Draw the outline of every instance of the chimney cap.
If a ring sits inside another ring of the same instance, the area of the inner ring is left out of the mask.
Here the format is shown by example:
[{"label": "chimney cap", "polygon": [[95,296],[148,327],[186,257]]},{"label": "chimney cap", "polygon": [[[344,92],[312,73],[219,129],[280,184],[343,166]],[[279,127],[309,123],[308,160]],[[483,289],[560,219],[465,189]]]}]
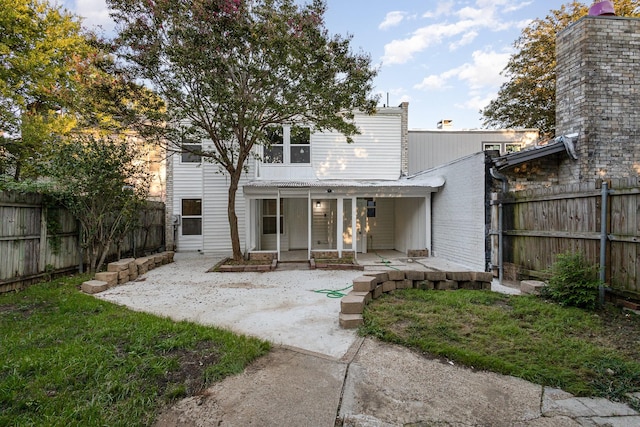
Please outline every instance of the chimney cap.
[{"label": "chimney cap", "polygon": [[615,11],[613,3],[611,1],[605,0],[606,1],[601,1],[593,4],[590,8],[588,14],[590,16],[615,16]]}]

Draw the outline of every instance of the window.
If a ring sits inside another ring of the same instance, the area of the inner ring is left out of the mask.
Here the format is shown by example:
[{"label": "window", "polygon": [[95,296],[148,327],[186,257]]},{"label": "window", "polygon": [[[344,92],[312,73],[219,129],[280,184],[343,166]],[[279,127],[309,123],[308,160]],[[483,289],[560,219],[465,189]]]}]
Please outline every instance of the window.
[{"label": "window", "polygon": [[202,199],[182,199],[182,235],[202,235]]},{"label": "window", "polygon": [[518,152],[522,149],[522,144],[518,142],[482,142],[482,148],[484,151],[493,150],[499,151],[501,155]]},{"label": "window", "polygon": [[291,163],[310,163],[310,129],[296,126],[292,126],[290,132],[290,155]]},{"label": "window", "polygon": [[366,199],[367,203],[366,202],[367,208],[367,217],[376,217],[376,203],[374,199],[370,198]]},{"label": "window", "polygon": [[266,133],[267,138],[267,142],[264,147],[263,156],[264,163],[279,164],[310,164],[310,129],[298,126],[275,126],[268,129]]},{"label": "window", "polygon": [[521,144],[517,143],[510,143],[506,144],[506,150],[505,148],[506,153],[510,153],[519,152],[521,149]]},{"label": "window", "polygon": [[502,145],[499,143],[483,143],[483,151],[489,151],[493,150],[497,151],[502,152]]},{"label": "window", "polygon": [[267,144],[264,148],[264,163],[283,163],[283,146],[284,142],[283,133],[283,126],[275,126],[267,129],[266,133],[267,137]]},{"label": "window", "polygon": [[194,153],[195,152],[202,152],[202,144],[186,143],[182,145],[183,149],[181,156],[182,163],[201,163],[202,156]]},{"label": "window", "polygon": [[494,142],[484,142],[482,146],[484,151],[494,150],[499,151],[501,155],[510,154],[510,153],[519,152],[522,148],[522,143]]},{"label": "window", "polygon": [[[276,217],[277,219],[276,200],[272,199],[267,200],[263,200],[263,222],[263,234],[276,234],[277,232]],[[283,199],[280,199],[280,234],[284,234],[283,207]]]}]

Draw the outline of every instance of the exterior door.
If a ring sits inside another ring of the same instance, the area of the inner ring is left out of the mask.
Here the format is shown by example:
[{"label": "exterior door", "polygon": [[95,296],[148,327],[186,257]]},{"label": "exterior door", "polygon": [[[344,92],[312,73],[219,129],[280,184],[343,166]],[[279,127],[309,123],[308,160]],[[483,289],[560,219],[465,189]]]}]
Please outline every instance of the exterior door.
[{"label": "exterior door", "polygon": [[289,226],[288,230],[289,234],[289,250],[300,249],[308,249],[308,200],[300,198],[287,199],[288,209],[288,222]]}]

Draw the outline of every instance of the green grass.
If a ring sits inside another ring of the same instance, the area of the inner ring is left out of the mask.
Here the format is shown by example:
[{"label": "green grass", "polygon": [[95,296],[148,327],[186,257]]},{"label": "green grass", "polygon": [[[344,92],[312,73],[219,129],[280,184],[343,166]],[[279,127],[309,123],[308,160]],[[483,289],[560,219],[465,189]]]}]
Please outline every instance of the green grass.
[{"label": "green grass", "polygon": [[269,343],[222,330],[135,312],[81,293],[77,287],[87,276],[77,276],[33,286],[22,292],[0,295],[0,426],[142,426],[151,424],[163,406],[177,399],[199,393],[211,383],[243,370],[246,365],[269,350]]},{"label": "green grass", "polygon": [[596,396],[633,403],[625,394],[640,391],[640,316],[611,307],[597,312],[559,306],[536,297],[510,296],[484,291],[431,292],[413,289],[394,292],[370,303],[365,310],[365,325],[359,330],[362,334],[372,336],[476,368],[515,376],[543,385],[557,387],[578,396]]}]

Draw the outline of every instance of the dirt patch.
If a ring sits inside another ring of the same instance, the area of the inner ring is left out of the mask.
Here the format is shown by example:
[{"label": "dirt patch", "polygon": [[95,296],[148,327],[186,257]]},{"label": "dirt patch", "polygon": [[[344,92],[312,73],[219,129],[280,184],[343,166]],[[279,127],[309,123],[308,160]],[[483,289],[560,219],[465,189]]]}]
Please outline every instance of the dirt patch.
[{"label": "dirt patch", "polygon": [[604,330],[600,336],[594,337],[597,341],[622,352],[631,358],[636,360],[640,360],[640,316],[632,312],[609,306],[597,315],[601,317]]}]

